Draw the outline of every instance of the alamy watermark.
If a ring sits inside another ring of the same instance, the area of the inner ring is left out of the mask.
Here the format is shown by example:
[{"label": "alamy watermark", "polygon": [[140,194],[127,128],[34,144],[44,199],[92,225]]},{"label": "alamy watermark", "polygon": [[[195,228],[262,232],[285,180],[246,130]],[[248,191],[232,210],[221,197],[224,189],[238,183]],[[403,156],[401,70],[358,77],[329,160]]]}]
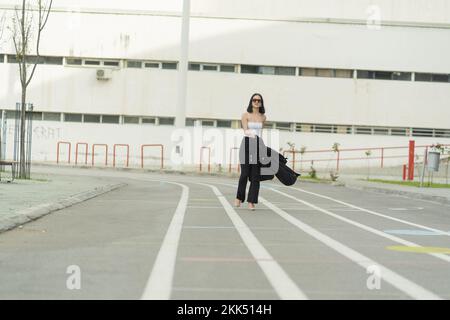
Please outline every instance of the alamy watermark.
[{"label": "alamy watermark", "polygon": [[80,290],[81,288],[81,268],[77,265],[71,265],[67,267],[66,273],[69,274],[69,275],[66,281],[66,288],[69,290]]},{"label": "alamy watermark", "polygon": [[369,276],[366,281],[366,285],[369,290],[380,290],[381,288],[381,278],[382,280],[381,270],[379,266],[375,265],[367,266],[366,273],[370,275]]}]

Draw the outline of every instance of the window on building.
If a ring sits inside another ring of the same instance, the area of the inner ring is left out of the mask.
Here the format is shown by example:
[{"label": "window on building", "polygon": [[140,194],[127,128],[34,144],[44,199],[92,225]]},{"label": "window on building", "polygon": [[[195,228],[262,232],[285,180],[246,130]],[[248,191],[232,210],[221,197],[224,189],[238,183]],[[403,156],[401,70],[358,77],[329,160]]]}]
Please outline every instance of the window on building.
[{"label": "window on building", "polygon": [[229,128],[231,127],[232,121],[230,120],[217,120],[217,127],[225,128]]},{"label": "window on building", "polygon": [[316,69],[314,68],[300,68],[300,76],[311,76],[315,77],[316,75]]},{"label": "window on building", "polygon": [[160,63],[154,62],[146,62],[145,64],[145,68],[160,68]]},{"label": "window on building", "polygon": [[185,125],[188,126],[192,126],[192,128],[195,124],[195,119],[191,118],[186,118]]},{"label": "window on building", "polygon": [[427,82],[432,80],[432,74],[430,73],[415,73],[415,81],[427,81]]},{"label": "window on building", "polygon": [[189,63],[188,68],[188,70],[196,71],[200,71],[200,64],[196,63]]},{"label": "window on building", "polygon": [[104,66],[119,67],[120,63],[119,61],[103,61],[103,64]]},{"label": "window on building", "polygon": [[163,118],[159,118],[159,125],[174,125],[175,118],[174,120],[174,118],[170,118],[162,117]]},{"label": "window on building", "polygon": [[61,121],[61,115],[60,113],[48,112],[44,112],[43,115],[43,120],[48,121]]},{"label": "window on building", "polygon": [[16,117],[19,118],[20,116],[19,112],[13,111],[14,110],[10,110],[6,111],[6,119],[16,119]]},{"label": "window on building", "polygon": [[116,115],[102,115],[102,123],[116,124],[120,123],[120,116]]},{"label": "window on building", "polygon": [[73,114],[65,113],[64,116],[64,121],[67,122],[82,122],[82,114]]},{"label": "window on building", "polygon": [[322,69],[318,68],[320,69],[316,69],[316,75],[319,77],[334,77],[334,70],[332,69]]},{"label": "window on building", "polygon": [[61,57],[50,57],[46,56],[48,57],[43,57],[44,59],[44,64],[51,65],[62,65],[63,63],[63,58]]},{"label": "window on building", "polygon": [[392,77],[393,80],[398,80],[411,81],[412,79],[412,73],[410,72],[393,72]]},{"label": "window on building", "polygon": [[375,72],[373,71],[361,70],[357,70],[357,78],[360,79],[375,79]]},{"label": "window on building", "polygon": [[296,72],[296,68],[294,67],[275,67],[275,74],[278,75],[286,75],[295,76]]},{"label": "window on building", "polygon": [[406,136],[408,132],[406,128],[391,128],[391,135],[396,136]]},{"label": "window on building", "polygon": [[218,65],[202,65],[202,69],[205,71],[218,71]]},{"label": "window on building", "polygon": [[325,133],[336,133],[336,128],[332,125],[321,125],[318,124],[314,125],[314,132]]},{"label": "window on building", "polygon": [[276,123],[266,121],[265,123],[264,121],[263,128],[269,129],[273,129],[275,124]]},{"label": "window on building", "polygon": [[18,63],[18,60],[16,55],[7,55],[7,63]]},{"label": "window on building", "polygon": [[297,123],[296,126],[296,131],[299,132],[312,132],[312,126],[311,124],[307,124]]},{"label": "window on building", "polygon": [[84,60],[84,65],[91,66],[99,66],[100,64],[100,60]]},{"label": "window on building", "polygon": [[128,60],[127,63],[127,68],[142,68],[142,61],[130,60]]},{"label": "window on building", "polygon": [[353,70],[336,69],[335,72],[335,77],[340,78],[353,78]]},{"label": "window on building", "polygon": [[139,117],[135,116],[124,116],[123,118],[124,124],[139,124]]},{"label": "window on building", "polygon": [[258,73],[261,74],[274,75],[275,73],[275,67],[269,66],[262,66],[258,67]]},{"label": "window on building", "polygon": [[435,129],[434,136],[437,137],[450,138],[450,129]]},{"label": "window on building", "polygon": [[432,81],[435,82],[449,82],[449,75],[447,74],[432,74]]},{"label": "window on building", "polygon": [[162,63],[162,69],[176,70],[177,68],[177,63]]},{"label": "window on building", "polygon": [[336,133],[341,134],[352,134],[352,126],[351,126],[340,125],[336,126]]},{"label": "window on building", "polygon": [[25,59],[26,63],[31,64],[43,64],[44,62],[44,57],[40,56],[41,57],[33,56],[26,56]]},{"label": "window on building", "polygon": [[374,128],[374,134],[377,135],[389,135],[389,129],[387,128]]},{"label": "window on building", "polygon": [[215,125],[215,121],[213,120],[201,120],[201,125],[204,126],[214,127]]},{"label": "window on building", "polygon": [[[32,120],[36,120],[38,121],[42,120],[42,112],[32,112]],[[0,114],[1,116],[1,112],[0,110]]]},{"label": "window on building", "polygon": [[356,127],[355,133],[357,134],[361,134],[370,135],[372,134],[372,128],[370,127]]},{"label": "window on building", "polygon": [[276,122],[275,125],[276,129],[284,131],[290,131],[291,129],[291,124],[287,122]]},{"label": "window on building", "polygon": [[220,65],[220,71],[223,72],[235,72],[235,66],[233,65]]},{"label": "window on building", "polygon": [[0,63],[4,63],[5,57],[5,55],[4,54],[0,54]]},{"label": "window on building", "polygon": [[89,114],[85,114],[84,117],[84,122],[87,123],[100,123],[100,115]]},{"label": "window on building", "polygon": [[259,72],[259,68],[258,66],[248,65],[241,65],[241,73],[248,74],[258,74]]},{"label": "window on building", "polygon": [[142,119],[142,124],[156,124],[156,118],[144,117]]},{"label": "window on building", "polygon": [[65,60],[67,65],[82,65],[82,59],[72,58],[66,58]]},{"label": "window on building", "polygon": [[393,72],[383,71],[375,71],[374,78],[374,79],[385,80],[391,80]]},{"label": "window on building", "polygon": [[428,137],[433,137],[433,129],[429,128],[412,128],[412,134],[413,136]]}]

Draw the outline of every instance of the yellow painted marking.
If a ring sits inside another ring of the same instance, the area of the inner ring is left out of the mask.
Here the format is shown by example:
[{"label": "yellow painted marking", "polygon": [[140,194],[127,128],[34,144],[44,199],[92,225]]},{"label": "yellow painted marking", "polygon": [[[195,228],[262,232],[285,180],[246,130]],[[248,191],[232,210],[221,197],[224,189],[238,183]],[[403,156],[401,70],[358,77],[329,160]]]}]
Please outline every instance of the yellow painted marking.
[{"label": "yellow painted marking", "polygon": [[388,246],[387,249],[390,250],[405,252],[424,253],[433,253],[450,254],[450,248],[436,247],[420,247],[400,246]]}]

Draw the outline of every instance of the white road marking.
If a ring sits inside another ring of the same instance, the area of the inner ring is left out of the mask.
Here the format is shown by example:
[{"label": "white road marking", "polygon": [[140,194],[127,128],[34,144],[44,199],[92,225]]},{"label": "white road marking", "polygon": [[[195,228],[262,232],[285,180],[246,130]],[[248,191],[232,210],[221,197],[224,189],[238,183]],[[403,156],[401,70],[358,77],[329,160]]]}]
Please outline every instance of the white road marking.
[{"label": "white road marking", "polygon": [[[286,220],[314,238],[362,267],[366,270],[370,266],[377,265],[381,271],[382,279],[414,299],[427,300],[440,300],[441,298],[435,294],[420,286],[378,263],[339,242],[320,232],[280,209],[263,198],[259,197],[262,203]],[[316,207],[318,210],[322,211],[320,208]]]},{"label": "white road marking", "polygon": [[182,187],[182,194],[175,212],[158,254],[151,273],[146,285],[144,292],[141,298],[143,300],[167,300],[170,298],[175,267],[176,257],[180,236],[189,196],[189,188],[185,185],[173,182],[168,182]]},{"label": "white road marking", "polygon": [[[352,220],[338,215],[327,210],[321,208],[303,200],[301,200],[291,195],[272,188],[268,188],[274,192],[275,192],[299,202],[317,210],[335,218],[355,226],[359,228],[380,236],[401,244],[406,246],[417,247],[423,247],[417,244],[400,238],[386,233],[368,226]],[[445,261],[450,263],[450,257],[444,254],[434,253],[426,253],[437,258]],[[444,232],[439,230],[440,233]]]},{"label": "white road marking", "polygon": [[231,205],[216,187],[212,185],[200,183],[196,183],[198,184],[210,187],[218,198],[243,241],[258,264],[274,289],[281,299],[298,300],[304,300],[308,298],[306,296],[289,276],[273,258],[270,254],[259,241],[236,212]]},{"label": "white road marking", "polygon": [[[293,189],[305,193],[309,194],[341,204],[351,208],[355,209],[374,215],[381,217],[398,222],[434,232],[444,235],[450,236],[450,233],[440,230],[422,225],[386,215],[367,209],[353,205],[343,201],[339,200],[323,195],[308,191],[299,188],[293,187],[290,189]],[[422,207],[418,209],[423,209]],[[393,210],[395,209],[390,209]]]}]

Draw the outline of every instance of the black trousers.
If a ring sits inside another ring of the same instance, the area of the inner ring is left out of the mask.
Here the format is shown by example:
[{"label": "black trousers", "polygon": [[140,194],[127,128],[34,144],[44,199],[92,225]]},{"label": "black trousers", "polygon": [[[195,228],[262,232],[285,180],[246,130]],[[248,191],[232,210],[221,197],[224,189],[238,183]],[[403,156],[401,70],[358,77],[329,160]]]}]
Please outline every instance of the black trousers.
[{"label": "black trousers", "polygon": [[260,186],[260,177],[261,169],[259,159],[260,142],[259,137],[252,138],[245,136],[242,140],[239,151],[240,167],[241,170],[238,187],[236,198],[243,202],[245,201],[245,197],[247,182],[249,179],[250,183],[247,202],[258,203],[258,198]]}]

